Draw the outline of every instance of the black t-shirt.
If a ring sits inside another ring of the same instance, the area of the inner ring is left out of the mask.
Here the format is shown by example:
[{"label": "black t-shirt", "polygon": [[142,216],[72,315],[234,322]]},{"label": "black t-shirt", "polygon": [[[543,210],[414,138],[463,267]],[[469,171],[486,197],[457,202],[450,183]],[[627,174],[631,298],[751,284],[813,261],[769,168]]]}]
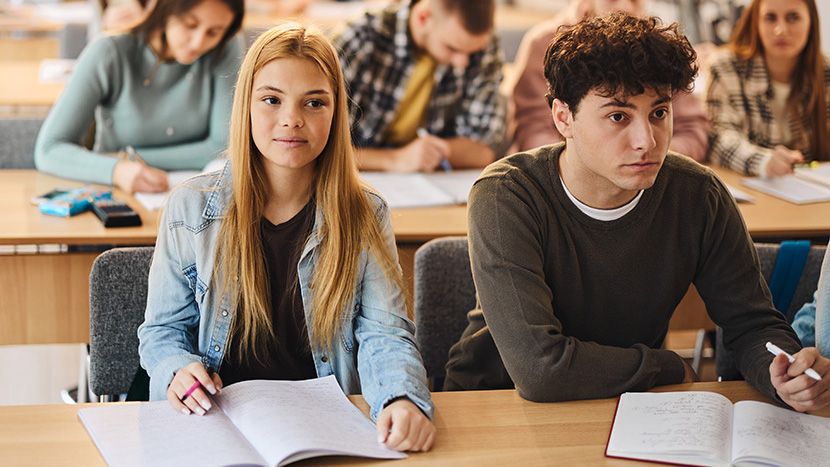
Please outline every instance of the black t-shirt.
[{"label": "black t-shirt", "polygon": [[313,226],[315,205],[313,197],[302,210],[291,219],[278,225],[273,224],[263,217],[261,221],[261,233],[271,295],[271,318],[276,341],[271,344],[268,361],[263,364],[251,358],[240,365],[236,358],[239,351],[240,339],[234,339],[226,355],[219,372],[224,385],[252,379],[287,380],[300,380],[318,377],[310,350],[301,293],[297,277],[297,268],[303,245]]}]

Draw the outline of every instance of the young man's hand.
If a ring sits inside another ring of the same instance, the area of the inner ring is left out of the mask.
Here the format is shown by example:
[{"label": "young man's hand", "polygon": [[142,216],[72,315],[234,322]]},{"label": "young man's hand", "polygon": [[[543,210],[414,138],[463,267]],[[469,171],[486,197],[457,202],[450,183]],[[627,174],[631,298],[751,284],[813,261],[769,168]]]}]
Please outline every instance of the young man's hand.
[{"label": "young man's hand", "polygon": [[378,416],[377,423],[378,440],[390,448],[400,451],[428,451],[432,447],[436,431],[435,426],[413,402],[406,398],[401,398],[387,405]]},{"label": "young man's hand", "polygon": [[[819,409],[830,403],[830,360],[821,356],[816,348],[810,346],[793,355],[795,359],[791,364],[784,354],[775,356],[769,368],[771,381],[781,399],[797,411],[802,412]],[[807,368],[812,368],[823,378],[820,382],[803,373]]]}]

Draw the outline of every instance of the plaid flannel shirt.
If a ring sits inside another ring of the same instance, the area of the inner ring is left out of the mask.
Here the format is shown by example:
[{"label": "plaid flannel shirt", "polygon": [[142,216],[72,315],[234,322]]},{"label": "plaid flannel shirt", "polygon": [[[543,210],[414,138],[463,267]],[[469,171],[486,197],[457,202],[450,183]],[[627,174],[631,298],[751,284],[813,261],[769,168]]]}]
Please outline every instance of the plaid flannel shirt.
[{"label": "plaid flannel shirt", "polygon": [[[415,63],[414,54],[416,47],[410,36],[408,23],[410,9],[408,5],[392,5],[379,12],[368,12],[348,25],[332,39],[338,49],[350,98],[349,107],[354,145],[358,147],[382,147],[390,125],[396,114]],[[466,137],[490,146],[497,154],[503,142],[506,129],[506,99],[498,93],[502,77],[502,53],[497,35],[493,35],[485,49],[471,55],[468,66],[463,69],[447,65],[438,65],[435,74],[435,86],[426,110],[424,127],[432,134],[443,138]]]},{"label": "plaid flannel shirt", "polygon": [[[786,122],[776,121],[773,110],[773,89],[763,57],[759,56],[747,61],[741,60],[729,51],[723,51],[710,59],[706,106],[711,125],[709,136],[710,160],[725,167],[751,175],[764,175],[763,171],[774,147],[779,144],[802,152],[806,161],[815,158],[810,149],[811,121],[805,109],[810,98],[809,90],[802,90],[802,98],[798,114],[801,118],[788,117]],[[826,94],[830,100],[830,65],[825,58],[824,79]],[[789,125],[791,137],[789,141],[780,141],[781,125]],[[830,117],[830,101],[826,107]]]}]

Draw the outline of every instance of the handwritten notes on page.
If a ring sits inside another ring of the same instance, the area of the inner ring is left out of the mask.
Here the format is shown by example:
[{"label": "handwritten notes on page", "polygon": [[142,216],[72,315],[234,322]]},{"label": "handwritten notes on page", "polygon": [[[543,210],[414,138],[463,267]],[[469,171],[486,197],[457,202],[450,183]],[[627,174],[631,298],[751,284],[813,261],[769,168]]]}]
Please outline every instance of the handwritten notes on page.
[{"label": "handwritten notes on page", "polygon": [[[645,458],[664,462],[717,466],[727,465],[731,449],[730,442],[732,426],[732,403],[726,398],[716,393],[704,392],[671,392],[667,393],[626,393],[621,396],[606,453],[610,456],[616,454],[621,457]],[[696,458],[703,462],[694,464]],[[640,457],[636,455],[647,455],[650,457]]]},{"label": "handwritten notes on page", "polygon": [[830,464],[830,419],[796,412],[764,402],[744,401],[733,404],[724,396],[710,392],[666,392],[662,393],[626,393],[621,396],[606,450],[606,456],[656,461],[697,466],[738,466],[751,465],[799,467],[810,467]]}]

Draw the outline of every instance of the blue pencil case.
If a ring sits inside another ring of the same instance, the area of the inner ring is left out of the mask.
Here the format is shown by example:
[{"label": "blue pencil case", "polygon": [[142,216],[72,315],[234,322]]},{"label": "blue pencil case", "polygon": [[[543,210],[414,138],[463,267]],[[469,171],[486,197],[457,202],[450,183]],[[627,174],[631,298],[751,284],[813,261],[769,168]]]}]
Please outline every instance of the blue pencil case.
[{"label": "blue pencil case", "polygon": [[97,200],[112,200],[112,194],[109,190],[84,186],[79,188],[69,191],[50,200],[39,204],[38,208],[42,213],[56,216],[67,217],[75,215],[91,209],[93,203]]}]

